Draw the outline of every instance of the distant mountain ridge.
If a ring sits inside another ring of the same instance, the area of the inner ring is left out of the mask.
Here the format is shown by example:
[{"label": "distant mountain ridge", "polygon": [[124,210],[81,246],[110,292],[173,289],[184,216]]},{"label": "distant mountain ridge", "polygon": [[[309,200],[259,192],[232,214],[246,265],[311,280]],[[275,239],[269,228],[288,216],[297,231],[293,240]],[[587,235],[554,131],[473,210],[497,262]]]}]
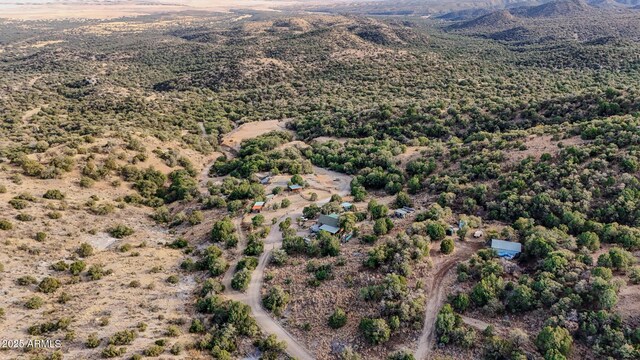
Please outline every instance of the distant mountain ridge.
[{"label": "distant mountain ridge", "polygon": [[554,17],[575,15],[587,12],[593,8],[583,0],[557,0],[549,2],[540,5],[531,7],[526,7],[514,9],[511,10],[514,15],[535,18]]},{"label": "distant mountain ridge", "polygon": [[519,21],[508,9],[504,9],[498,11],[492,12],[470,20],[457,24],[452,25],[450,28],[455,29],[466,29],[484,27],[502,27],[514,25]]}]

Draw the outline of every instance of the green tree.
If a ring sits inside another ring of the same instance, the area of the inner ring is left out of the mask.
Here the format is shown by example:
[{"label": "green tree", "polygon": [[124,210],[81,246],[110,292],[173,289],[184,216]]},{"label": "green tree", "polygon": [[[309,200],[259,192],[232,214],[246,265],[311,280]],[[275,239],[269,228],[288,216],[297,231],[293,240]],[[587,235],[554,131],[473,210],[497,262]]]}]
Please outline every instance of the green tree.
[{"label": "green tree", "polygon": [[444,226],[437,222],[429,222],[429,223],[426,228],[427,236],[428,234],[432,241],[439,241],[444,239],[446,235],[446,232]]},{"label": "green tree", "polygon": [[266,296],[262,298],[262,302],[266,309],[267,309],[274,313],[275,315],[280,316],[285,308],[289,300],[289,296],[281,287],[275,286],[270,288]]},{"label": "green tree", "polygon": [[535,341],[535,344],[540,352],[545,355],[551,352],[558,352],[566,357],[570,353],[573,341],[572,337],[567,329],[560,327],[545,326],[538,335]]},{"label": "green tree", "polygon": [[345,312],[340,308],[336,308],[329,318],[328,323],[331,328],[336,329],[343,327],[347,322],[347,316]]},{"label": "green tree", "polygon": [[403,192],[399,192],[396,197],[395,204],[396,208],[401,208],[406,206],[411,207],[409,206],[413,206],[413,202],[407,193]]},{"label": "green tree", "polygon": [[368,342],[374,345],[379,345],[384,343],[389,340],[391,331],[387,323],[384,319],[379,319],[364,318],[360,321],[359,328]]},{"label": "green tree", "polygon": [[580,234],[577,238],[577,244],[585,247],[592,251],[595,251],[600,248],[600,240],[597,234],[593,232],[585,232]]},{"label": "green tree", "polygon": [[252,218],[252,224],[254,227],[258,227],[264,224],[265,220],[265,218],[263,215],[259,214]]},{"label": "green tree", "polygon": [[438,314],[436,320],[436,334],[440,343],[447,344],[451,343],[453,340],[453,335],[455,330],[461,325],[462,321],[460,316],[454,313],[454,312],[450,304],[445,304],[441,309]]},{"label": "green tree", "polygon": [[455,247],[454,241],[450,238],[446,238],[441,242],[440,247],[440,251],[444,254],[450,254],[454,251]]},{"label": "green tree", "polygon": [[388,232],[387,223],[385,219],[381,218],[376,220],[375,221],[373,229],[374,233],[379,236],[382,235],[386,235]]}]

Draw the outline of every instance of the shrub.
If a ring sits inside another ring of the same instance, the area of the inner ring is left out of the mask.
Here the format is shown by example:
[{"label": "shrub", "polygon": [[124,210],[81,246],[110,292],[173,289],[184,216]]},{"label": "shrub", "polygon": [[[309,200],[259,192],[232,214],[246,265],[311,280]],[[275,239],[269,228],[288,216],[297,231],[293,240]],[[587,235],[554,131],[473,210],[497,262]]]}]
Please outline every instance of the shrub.
[{"label": "shrub", "polygon": [[262,302],[265,308],[273,312],[275,315],[280,316],[285,308],[289,300],[289,296],[281,287],[275,286],[270,288],[266,296],[262,298]]},{"label": "shrub", "polygon": [[56,291],[61,285],[60,281],[58,279],[51,277],[46,277],[40,282],[38,286],[38,290],[44,293],[52,293]]},{"label": "shrub", "polygon": [[454,242],[451,238],[446,238],[441,242],[440,247],[440,251],[444,254],[451,254],[454,250],[455,247]]},{"label": "shrub", "polygon": [[[630,281],[634,284],[639,284],[640,282],[640,267],[636,267],[638,266],[634,267],[630,270],[629,275]],[[0,263],[0,268],[1,268],[1,264]]]},{"label": "shrub", "polygon": [[415,360],[415,358],[413,354],[405,350],[402,350],[394,352],[387,357],[387,360]]},{"label": "shrub", "polygon": [[181,249],[186,248],[189,244],[187,240],[182,237],[179,237],[179,238],[175,240],[167,246],[173,249]]},{"label": "shrub", "polygon": [[204,325],[201,320],[197,319],[193,319],[190,327],[189,330],[190,333],[203,333],[206,331],[206,327]]},{"label": "shrub", "polygon": [[14,198],[13,199],[9,201],[9,203],[14,209],[18,210],[22,210],[28,207],[28,202],[22,199]]},{"label": "shrub", "polygon": [[231,285],[234,290],[241,291],[245,291],[247,288],[251,279],[251,270],[247,269],[243,269],[239,271],[233,276],[233,278],[231,284]]},{"label": "shrub", "polygon": [[101,279],[102,277],[111,273],[111,270],[105,270],[103,266],[99,264],[94,264],[87,270],[87,274],[91,280],[95,281]]},{"label": "shrub", "polygon": [[69,267],[69,265],[65,262],[61,260],[55,263],[50,266],[51,268],[52,269],[56,271],[66,271]]},{"label": "shrub", "polygon": [[265,221],[265,217],[263,215],[259,214],[255,216],[251,219],[253,227],[258,227],[263,225]]},{"label": "shrub", "polygon": [[66,197],[65,196],[61,191],[56,189],[51,189],[53,190],[48,190],[43,196],[43,198],[53,200],[62,200]]},{"label": "shrub", "polygon": [[57,211],[51,211],[53,212],[49,212],[45,215],[49,218],[54,220],[59,219],[62,217],[62,213],[61,213]]},{"label": "shrub", "polygon": [[258,258],[250,256],[242,258],[240,261],[239,260],[236,266],[236,271],[239,271],[243,269],[253,270],[257,267],[258,263]]},{"label": "shrub", "polygon": [[277,249],[272,252],[271,257],[271,262],[276,265],[280,266],[284,265],[287,261],[288,259],[288,255],[285,250],[279,249]]},{"label": "shrub", "polygon": [[577,238],[577,243],[579,246],[583,246],[592,251],[595,251],[600,248],[600,240],[597,234],[593,232],[585,232],[580,234]]},{"label": "shrub", "polygon": [[27,222],[35,220],[35,217],[32,215],[24,213],[21,213],[16,216],[16,219],[23,222]]},{"label": "shrub", "polygon": [[76,251],[77,255],[81,257],[88,257],[92,255],[93,255],[94,251],[93,247],[90,244],[86,243],[82,243],[78,249]]},{"label": "shrub", "polygon": [[328,323],[331,328],[336,329],[343,327],[347,322],[347,316],[345,312],[340,308],[336,308],[329,318]]},{"label": "shrub", "polygon": [[442,240],[445,238],[446,234],[445,228],[439,223],[435,222],[429,222],[429,223],[426,228],[427,236],[428,234],[432,241],[437,241]]},{"label": "shrub", "polygon": [[102,358],[113,358],[122,356],[126,353],[126,349],[123,347],[117,348],[116,346],[112,345],[107,345],[109,346],[105,347],[101,353]]},{"label": "shrub", "polygon": [[171,348],[170,350],[171,354],[175,355],[179,355],[182,353],[183,347],[181,344],[177,343],[175,343]]},{"label": "shrub", "polygon": [[25,304],[25,307],[29,309],[39,309],[44,303],[43,299],[37,296],[33,296],[35,297],[31,297]]},{"label": "shrub", "polygon": [[26,286],[37,283],[37,279],[36,279],[32,276],[26,275],[28,276],[23,276],[17,279],[17,284],[21,286]]},{"label": "shrub", "polygon": [[379,236],[381,235],[385,235],[388,233],[389,229],[388,229],[386,220],[384,218],[380,218],[380,219],[375,220],[374,226],[373,228],[375,235]]},{"label": "shrub", "polygon": [[37,232],[35,236],[35,240],[39,242],[43,242],[47,237],[47,234],[44,232]]},{"label": "shrub", "polygon": [[95,348],[99,346],[101,341],[100,340],[97,336],[97,333],[93,333],[89,335],[86,342],[85,341],[85,346],[88,348]]},{"label": "shrub", "polygon": [[164,348],[159,345],[155,344],[150,347],[144,350],[143,351],[143,355],[149,357],[157,357],[161,355],[164,351]]},{"label": "shrub", "polygon": [[565,356],[569,355],[573,341],[572,337],[567,329],[559,327],[546,326],[538,335],[535,341],[535,344],[540,352],[546,356],[551,353],[555,353],[557,352]]},{"label": "shrub", "polygon": [[122,331],[117,332],[112,336],[110,337],[108,343],[111,345],[130,345],[137,336],[137,333],[133,330],[124,330]]},{"label": "shrub", "polygon": [[518,312],[530,310],[534,306],[535,296],[534,292],[526,285],[517,285],[514,289],[509,295],[507,299],[507,308],[514,312]]},{"label": "shrub", "polygon": [[611,269],[610,268],[602,267],[599,266],[592,269],[592,275],[595,277],[600,277],[605,280],[610,280],[613,278],[613,274]]},{"label": "shrub", "polygon": [[388,341],[390,337],[390,329],[387,323],[384,319],[379,319],[364,318],[360,321],[359,328],[368,342],[374,345],[382,344]]},{"label": "shrub", "polygon": [[66,304],[70,299],[71,301],[71,295],[65,292],[62,292],[59,296],[57,301],[61,304]]},{"label": "shrub", "polygon": [[463,313],[466,311],[470,304],[470,300],[468,295],[465,293],[460,293],[456,294],[451,300],[451,304],[454,309],[458,312]]},{"label": "shrub", "polygon": [[257,256],[261,254],[264,250],[264,242],[255,238],[250,240],[247,246],[243,252],[245,255],[250,256]]},{"label": "shrub", "polygon": [[167,329],[165,333],[166,336],[173,337],[178,337],[182,332],[178,326],[174,325],[170,325]]},{"label": "shrub", "polygon": [[85,188],[90,188],[94,186],[95,182],[96,181],[86,176],[82,176],[79,183],[80,187]]},{"label": "shrub", "polygon": [[39,335],[55,332],[61,330],[67,330],[70,324],[71,320],[70,318],[60,318],[60,319],[44,323],[33,325],[27,329],[27,333],[34,336],[41,336]]},{"label": "shrub", "polygon": [[397,195],[395,202],[395,207],[400,208],[407,206],[413,206],[413,203],[411,199],[407,193],[403,192],[399,192]]},{"label": "shrub", "polygon": [[179,277],[176,275],[170,275],[166,280],[167,283],[171,284],[175,284],[179,283]]},{"label": "shrub", "polygon": [[0,230],[11,230],[13,227],[12,223],[9,221],[5,219],[0,219]]},{"label": "shrub", "polygon": [[452,308],[449,304],[445,304],[438,313],[436,321],[436,333],[438,337],[438,341],[443,344],[448,344],[454,341],[453,335],[456,329],[460,327],[462,321],[459,315],[455,314]]},{"label": "shrub", "polygon": [[132,235],[134,233],[133,229],[127,226],[120,224],[117,225],[106,230],[112,237],[119,239]]},{"label": "shrub", "polygon": [[230,237],[236,237],[235,233],[235,227],[233,223],[230,218],[226,217],[224,219],[220,220],[215,223],[211,232],[211,241],[216,242],[227,242]]},{"label": "shrub", "polygon": [[139,322],[136,326],[137,330],[140,332],[145,332],[148,326],[147,324],[143,322]]},{"label": "shrub", "polygon": [[278,358],[278,354],[282,352],[286,349],[286,342],[280,341],[273,333],[265,338],[257,340],[254,344],[258,347],[259,350],[263,352],[262,357],[266,359],[274,359]]}]

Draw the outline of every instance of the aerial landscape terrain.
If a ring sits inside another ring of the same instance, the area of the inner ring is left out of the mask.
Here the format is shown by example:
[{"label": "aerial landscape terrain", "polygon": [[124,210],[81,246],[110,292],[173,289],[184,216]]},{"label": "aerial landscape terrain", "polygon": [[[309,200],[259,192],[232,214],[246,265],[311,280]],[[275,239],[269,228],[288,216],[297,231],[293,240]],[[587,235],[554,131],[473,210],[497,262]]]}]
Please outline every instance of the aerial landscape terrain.
[{"label": "aerial landscape terrain", "polygon": [[114,0],[26,1],[0,0],[0,359],[333,359],[337,360],[514,359],[640,359],[640,0],[406,0],[350,1],[280,0],[170,1]]}]

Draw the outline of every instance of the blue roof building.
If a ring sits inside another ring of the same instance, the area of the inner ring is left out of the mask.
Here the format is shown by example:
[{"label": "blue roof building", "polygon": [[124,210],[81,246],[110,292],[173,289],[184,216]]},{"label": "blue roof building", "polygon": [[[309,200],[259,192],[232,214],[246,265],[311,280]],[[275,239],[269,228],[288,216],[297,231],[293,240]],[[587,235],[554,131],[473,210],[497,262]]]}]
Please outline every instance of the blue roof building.
[{"label": "blue roof building", "polygon": [[495,239],[491,239],[491,248],[495,250],[499,257],[510,259],[514,258],[522,252],[522,244],[517,242],[513,242]]}]

